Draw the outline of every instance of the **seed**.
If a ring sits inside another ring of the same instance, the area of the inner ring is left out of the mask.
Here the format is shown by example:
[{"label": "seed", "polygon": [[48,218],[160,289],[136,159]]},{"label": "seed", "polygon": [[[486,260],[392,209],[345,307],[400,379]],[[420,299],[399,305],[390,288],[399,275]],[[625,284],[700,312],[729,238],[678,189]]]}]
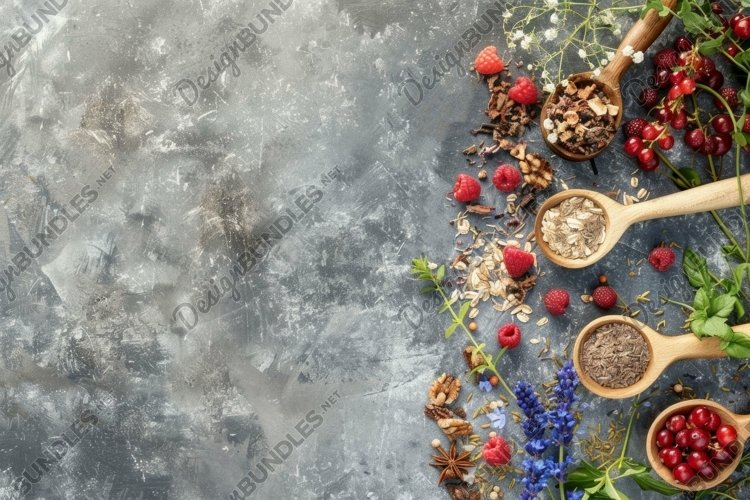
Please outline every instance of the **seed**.
[{"label": "seed", "polygon": [[540,319],[536,322],[537,327],[538,326],[542,326],[547,324],[549,320],[548,319],[547,317],[544,317]]},{"label": "seed", "polygon": [[472,332],[476,331],[478,327],[476,322],[473,322],[473,321],[469,323],[468,328],[471,332]]},{"label": "seed", "polygon": [[678,383],[675,383],[672,388],[673,390],[676,394],[680,394],[683,392],[683,388],[682,384]]}]

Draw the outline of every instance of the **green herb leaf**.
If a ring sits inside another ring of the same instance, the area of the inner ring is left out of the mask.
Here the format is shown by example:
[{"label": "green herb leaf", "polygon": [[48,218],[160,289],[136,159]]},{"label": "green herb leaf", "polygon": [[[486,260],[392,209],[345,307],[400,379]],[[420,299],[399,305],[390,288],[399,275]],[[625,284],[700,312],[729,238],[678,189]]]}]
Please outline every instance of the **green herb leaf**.
[{"label": "green herb leaf", "polygon": [[713,316],[706,321],[701,333],[708,336],[715,336],[724,339],[733,334],[730,326],[726,323],[726,319],[717,316]]},{"label": "green herb leaf", "polygon": [[711,278],[708,272],[707,262],[705,258],[700,255],[689,248],[686,248],[683,254],[683,269],[691,285],[696,288],[710,288],[712,284]]},{"label": "green herb leaf", "polygon": [[731,331],[731,333],[725,337],[723,342],[721,344],[721,348],[726,351],[729,356],[736,358],[750,358],[750,336],[739,332],[735,332]]},{"label": "green herb leaf", "polygon": [[454,322],[447,327],[444,333],[445,338],[449,338],[455,331],[458,328],[459,324]]},{"label": "green herb leaf", "polygon": [[458,313],[458,316],[459,322],[463,322],[463,321],[471,306],[471,303],[467,301],[462,304],[460,309]]},{"label": "green herb leaf", "polygon": [[604,472],[598,469],[593,465],[583,460],[582,460],[576,469],[568,473],[565,485],[574,488],[579,488],[586,489],[594,486],[604,477]]},{"label": "green herb leaf", "polygon": [[738,131],[733,134],[733,140],[741,147],[747,145],[748,141],[748,139],[746,138],[744,133]]},{"label": "green herb leaf", "polygon": [[452,299],[444,303],[438,311],[438,313],[443,313],[449,309],[450,309],[452,305],[456,302],[457,299]]},{"label": "green herb leaf", "polygon": [[721,318],[728,318],[734,309],[737,299],[734,295],[726,294],[722,294],[710,299],[709,315],[713,316],[717,316]]},{"label": "green herb leaf", "polygon": [[677,187],[684,190],[701,185],[701,180],[698,171],[692,168],[685,167],[677,169],[677,173],[670,171],[670,177]]},{"label": "green herb leaf", "polygon": [[422,288],[421,288],[419,293],[422,294],[426,294],[434,292],[437,289],[433,286],[435,285],[427,285]]},{"label": "green herb leaf", "polygon": [[648,472],[632,476],[632,478],[641,489],[645,491],[652,491],[667,496],[671,496],[680,494],[683,492],[660,479],[654,477]]},{"label": "green herb leaf", "polygon": [[442,282],[444,280],[445,276],[445,265],[441,265],[438,269],[436,275],[436,279],[438,282]]},{"label": "green herb leaf", "polygon": [[712,55],[718,52],[722,48],[724,40],[724,36],[720,36],[715,39],[706,40],[700,44],[699,48],[699,52],[704,55]]},{"label": "green herb leaf", "polygon": [[693,308],[697,311],[704,311],[708,312],[711,302],[708,293],[705,288],[700,288],[696,293],[693,304]]}]

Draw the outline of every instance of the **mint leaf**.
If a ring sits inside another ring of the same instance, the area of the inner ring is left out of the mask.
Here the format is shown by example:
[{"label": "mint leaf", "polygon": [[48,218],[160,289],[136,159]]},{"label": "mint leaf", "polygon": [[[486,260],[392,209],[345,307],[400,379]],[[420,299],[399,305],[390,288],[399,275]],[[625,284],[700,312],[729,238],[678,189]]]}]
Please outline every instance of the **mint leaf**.
[{"label": "mint leaf", "polygon": [[715,336],[724,339],[732,335],[731,327],[726,323],[726,319],[717,316],[713,316],[706,321],[702,331],[703,334],[709,336]]},{"label": "mint leaf", "polygon": [[729,356],[736,358],[750,358],[750,336],[737,332],[731,331],[729,335],[726,336],[721,344],[721,348],[726,351]]},{"label": "mint leaf", "polygon": [[699,52],[704,55],[712,55],[718,52],[722,48],[724,40],[724,36],[720,36],[720,37],[702,42],[699,47]]},{"label": "mint leaf", "polygon": [[711,278],[708,272],[707,262],[705,258],[687,247],[683,254],[683,270],[692,286],[696,288],[710,288],[712,284]]},{"label": "mint leaf", "polygon": [[722,294],[710,300],[710,306],[708,314],[711,316],[716,316],[727,319],[734,309],[737,299],[734,295],[726,294]]},{"label": "mint leaf", "polygon": [[700,288],[696,293],[693,304],[693,308],[697,311],[705,311],[708,313],[709,308],[711,304],[710,299],[707,292],[704,288]]}]

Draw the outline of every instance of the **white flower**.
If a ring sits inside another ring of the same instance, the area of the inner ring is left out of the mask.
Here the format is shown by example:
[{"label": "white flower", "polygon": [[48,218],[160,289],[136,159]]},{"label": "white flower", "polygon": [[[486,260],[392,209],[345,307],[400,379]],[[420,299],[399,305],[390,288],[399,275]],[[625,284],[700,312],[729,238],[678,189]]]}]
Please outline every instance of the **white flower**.
[{"label": "white flower", "polygon": [[552,132],[547,135],[547,139],[549,143],[553,144],[557,142],[558,141],[558,137],[556,133]]},{"label": "white flower", "polygon": [[544,36],[546,40],[551,41],[557,38],[558,34],[557,30],[553,28],[549,28],[544,31]]},{"label": "white flower", "polygon": [[548,118],[543,121],[543,127],[548,130],[553,130],[555,127],[554,122],[550,119]]},{"label": "white flower", "polygon": [[600,63],[602,66],[606,66],[608,62],[609,61],[605,58],[601,59]]},{"label": "white flower", "polygon": [[545,5],[549,8],[552,9],[556,8],[558,5],[558,0],[544,0]]},{"label": "white flower", "polygon": [[606,53],[606,55],[608,60],[611,61],[615,58],[615,52],[610,51]]},{"label": "white flower", "polygon": [[525,35],[522,30],[518,30],[514,32],[513,36],[513,40],[519,40],[524,38],[525,36]]},{"label": "white flower", "polygon": [[552,83],[548,83],[543,86],[543,88],[544,92],[551,93],[555,91],[555,85]]},{"label": "white flower", "polygon": [[512,13],[511,12],[506,10],[503,14],[503,18],[508,19],[512,17]]},{"label": "white flower", "polygon": [[508,48],[510,49],[514,49],[516,48],[516,44],[513,42],[509,42],[507,45]]},{"label": "white flower", "polygon": [[617,26],[613,31],[613,34],[616,35],[621,35],[622,31],[621,32],[621,27]]},{"label": "white flower", "polygon": [[546,80],[547,79],[549,78],[549,72],[547,70],[543,70],[541,74],[541,78]]},{"label": "white flower", "polygon": [[527,70],[530,71],[534,70],[533,69],[533,65],[532,64],[528,64],[527,66]]},{"label": "white flower", "polygon": [[636,51],[632,56],[633,61],[637,64],[642,62],[644,59],[644,55],[642,51]]},{"label": "white flower", "polygon": [[598,77],[600,75],[601,71],[601,69],[599,68],[597,68],[593,70],[592,74],[594,77]]},{"label": "white flower", "polygon": [[568,83],[569,83],[568,79],[563,79],[560,83],[562,86],[567,87]]},{"label": "white flower", "polygon": [[522,49],[527,50],[530,48],[530,44],[531,40],[528,36],[521,41],[520,45]]},{"label": "white flower", "polygon": [[554,13],[550,15],[550,23],[553,24],[558,24],[559,20],[558,14]]},{"label": "white flower", "polygon": [[623,55],[628,56],[628,57],[633,55],[634,53],[634,48],[630,45],[626,45],[622,50]]},{"label": "white flower", "polygon": [[582,48],[578,50],[578,56],[583,59],[585,59],[587,55],[586,51]]}]

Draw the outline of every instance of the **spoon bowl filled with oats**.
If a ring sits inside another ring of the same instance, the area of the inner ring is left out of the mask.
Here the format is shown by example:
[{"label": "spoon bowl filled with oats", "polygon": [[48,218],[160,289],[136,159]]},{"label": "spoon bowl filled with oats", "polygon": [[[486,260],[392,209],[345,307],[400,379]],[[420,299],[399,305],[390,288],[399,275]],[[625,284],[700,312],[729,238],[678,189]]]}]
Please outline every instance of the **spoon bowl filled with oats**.
[{"label": "spoon bowl filled with oats", "polygon": [[542,253],[552,262],[560,266],[574,269],[587,267],[597,262],[613,249],[616,244],[630,226],[636,223],[658,218],[670,217],[741,206],[740,191],[745,204],[750,202],[750,173],[738,178],[730,178],[669,195],[630,205],[623,205],[602,194],[593,191],[577,189],[567,190],[550,197],[538,210],[535,222],[535,239]]},{"label": "spoon bowl filled with oats", "polygon": [[[589,391],[599,396],[614,399],[632,397],[645,391],[654,383],[666,368],[676,361],[688,359],[713,359],[726,357],[727,353],[720,348],[720,338],[714,337],[700,339],[691,333],[671,336],[661,334],[628,316],[607,315],[596,319],[585,326],[578,335],[573,350],[573,361],[581,382]],[[750,323],[731,327],[735,332],[750,333]]]},{"label": "spoon bowl filled with oats", "polygon": [[[622,120],[622,110],[623,106],[620,81],[625,72],[635,60],[642,60],[643,54],[665,28],[671,19],[671,15],[661,16],[653,8],[641,19],[637,21],[625,36],[611,61],[601,70],[574,74],[556,88],[547,99],[540,114],[542,136],[549,147],[555,154],[572,161],[585,161],[597,156],[612,140]],[[672,11],[676,5],[676,0],[663,0],[663,4]]]}]

